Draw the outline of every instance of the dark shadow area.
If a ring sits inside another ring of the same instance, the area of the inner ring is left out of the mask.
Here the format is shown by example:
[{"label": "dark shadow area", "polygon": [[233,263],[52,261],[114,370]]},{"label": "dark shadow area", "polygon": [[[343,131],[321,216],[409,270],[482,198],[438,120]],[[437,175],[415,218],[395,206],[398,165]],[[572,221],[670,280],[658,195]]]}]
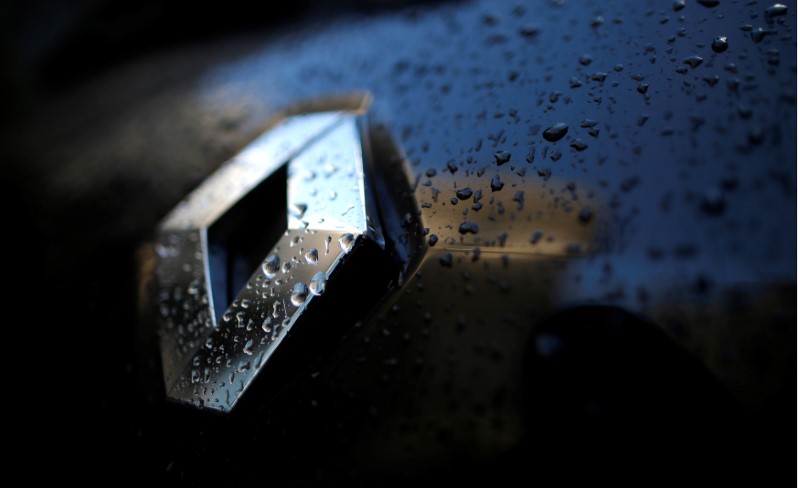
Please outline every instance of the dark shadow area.
[{"label": "dark shadow area", "polygon": [[287,165],[284,164],[271,175],[259,184],[208,228],[209,271],[211,279],[211,289],[216,320],[219,324],[222,316],[245,285],[255,270],[259,269],[261,264],[287,227],[286,203],[287,199]]},{"label": "dark shadow area", "polygon": [[429,0],[302,0],[290,2],[250,2],[235,0],[222,3],[202,5],[184,0],[173,1],[149,0],[139,2],[38,0],[33,2],[17,1],[6,2],[0,12],[0,87],[6,107],[13,113],[35,104],[37,97],[75,86],[130,59],[183,43],[201,41],[234,33],[284,27],[288,24],[350,13],[369,13],[416,4],[435,3]]},{"label": "dark shadow area", "polygon": [[781,466],[792,458],[785,449],[793,436],[794,428],[789,425],[774,425],[775,419],[759,418],[758,413],[746,411],[726,388],[715,379],[705,366],[676,344],[654,324],[616,307],[586,306],[561,311],[546,321],[528,345],[525,368],[528,433],[524,442],[510,458],[513,464],[527,459],[541,465],[555,478],[589,480],[600,475],[645,482],[681,479],[691,472],[697,480],[768,482],[777,472],[764,471],[765,466]]}]

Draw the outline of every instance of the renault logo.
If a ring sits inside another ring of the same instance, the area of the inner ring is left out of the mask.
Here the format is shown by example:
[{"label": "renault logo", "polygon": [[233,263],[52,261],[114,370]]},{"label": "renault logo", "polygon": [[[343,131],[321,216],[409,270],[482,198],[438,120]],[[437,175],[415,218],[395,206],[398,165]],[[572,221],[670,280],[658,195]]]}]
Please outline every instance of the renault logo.
[{"label": "renault logo", "polygon": [[376,262],[374,256],[386,253],[372,189],[362,103],[357,110],[326,111],[289,116],[255,140],[222,166],[167,215],[158,228],[153,249],[154,263],[152,281],[164,384],[167,397],[180,402],[226,412],[231,410],[284,343],[297,330],[323,326],[307,322],[333,322],[340,309],[360,305],[358,294],[312,313],[317,302],[322,303],[332,287],[350,287],[342,276],[361,259]]}]

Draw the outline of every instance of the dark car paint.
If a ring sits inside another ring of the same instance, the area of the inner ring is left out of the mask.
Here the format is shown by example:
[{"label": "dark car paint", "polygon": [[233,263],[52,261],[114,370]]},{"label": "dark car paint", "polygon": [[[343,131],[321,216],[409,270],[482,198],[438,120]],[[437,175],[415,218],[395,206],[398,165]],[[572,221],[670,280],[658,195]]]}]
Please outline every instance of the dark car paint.
[{"label": "dark car paint", "polygon": [[[78,315],[80,327],[55,333],[69,368],[47,377],[42,415],[54,404],[64,416],[49,436],[88,438],[96,449],[63,459],[72,470],[180,480],[201,484],[212,479],[380,482],[492,480],[519,473],[534,481],[609,474],[688,475],[690,466],[713,478],[769,477],[790,466],[795,409],[796,179],[796,5],[789,1],[787,16],[766,17],[770,2],[726,2],[712,9],[692,0],[679,10],[670,2],[541,2],[459,3],[297,24],[285,29],[175,47],[132,61],[80,86],[7,133],[15,174],[29,183],[17,192],[31,214],[19,220],[36,242],[23,243],[53,304],[47,323]],[[254,397],[244,412],[223,419],[165,404],[144,393],[134,355],[136,249],[165,212],[281,112],[358,90],[374,94],[373,122],[404,156],[380,163],[400,166],[403,177],[383,186],[421,208],[411,226],[389,225],[388,237],[410,262],[386,299],[336,343],[332,353],[296,367],[282,390]],[[543,132],[558,122],[569,126],[565,137],[551,143]],[[729,49],[717,54],[711,42],[728,35]],[[478,225],[476,234],[458,232],[464,221]],[[471,187],[474,197],[460,200],[456,191]]]}]

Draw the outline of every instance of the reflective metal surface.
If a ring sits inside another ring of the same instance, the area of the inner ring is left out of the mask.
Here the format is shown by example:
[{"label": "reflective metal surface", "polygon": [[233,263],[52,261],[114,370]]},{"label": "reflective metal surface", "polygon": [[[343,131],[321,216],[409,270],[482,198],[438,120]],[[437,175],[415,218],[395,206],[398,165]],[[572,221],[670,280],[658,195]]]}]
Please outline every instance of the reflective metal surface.
[{"label": "reflective metal surface", "polygon": [[[292,329],[304,326],[305,309],[327,290],[329,279],[336,287],[336,277],[350,254],[358,255],[368,240],[382,249],[384,245],[373,201],[372,188],[366,173],[358,113],[325,112],[292,116],[266,132],[218,170],[171,212],[160,226],[155,246],[156,302],[159,311],[161,357],[167,397],[187,403],[229,412]],[[263,227],[284,227],[277,241],[267,247],[256,269],[247,269],[248,260],[229,248],[236,243],[216,238],[215,228],[239,204],[269,178],[278,179],[262,204],[287,209],[283,226],[270,208],[251,206],[236,225],[239,236],[226,239],[262,240]],[[278,171],[288,164],[287,190],[279,191],[287,172]],[[251,274],[246,281],[235,282],[241,272]],[[353,306],[342,301],[338,306]]]}]

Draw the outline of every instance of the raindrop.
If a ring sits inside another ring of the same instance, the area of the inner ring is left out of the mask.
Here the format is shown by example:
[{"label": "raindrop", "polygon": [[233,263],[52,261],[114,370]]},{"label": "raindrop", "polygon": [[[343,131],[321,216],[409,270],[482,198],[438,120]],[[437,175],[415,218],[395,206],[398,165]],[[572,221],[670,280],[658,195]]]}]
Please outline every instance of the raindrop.
[{"label": "raindrop", "polygon": [[645,83],[640,83],[637,87],[637,91],[642,94],[646,94],[648,90],[649,86],[649,84]]},{"label": "raindrop", "polygon": [[718,36],[713,40],[712,45],[712,50],[717,53],[721,53],[727,50],[729,46],[728,43],[728,38],[725,36]]},{"label": "raindrop", "polygon": [[456,191],[456,196],[461,200],[465,200],[469,198],[473,195],[473,190],[469,187],[465,187],[467,188],[460,189]]},{"label": "raindrop", "polygon": [[355,236],[351,233],[345,233],[338,239],[339,246],[345,253],[349,253],[352,249],[355,243]]},{"label": "raindrop", "polygon": [[683,60],[683,63],[691,67],[691,68],[695,68],[699,66],[703,62],[703,58],[697,55],[693,55],[688,57]]},{"label": "raindrop", "polygon": [[524,26],[520,28],[518,32],[521,36],[525,38],[530,39],[534,38],[539,35],[540,31],[539,27],[532,25],[527,25],[529,26]]},{"label": "raindrop", "polygon": [[262,271],[268,278],[272,278],[278,271],[280,267],[280,259],[277,255],[273,254],[266,259],[262,265]]},{"label": "raindrop", "polygon": [[593,209],[589,207],[585,207],[580,211],[579,216],[579,220],[583,223],[587,223],[591,221],[594,215]]},{"label": "raindrop", "polygon": [[555,142],[561,139],[567,134],[568,130],[568,124],[561,122],[550,127],[543,132],[544,139],[550,142]]},{"label": "raindrop", "polygon": [[316,265],[318,262],[318,252],[316,248],[310,248],[306,251],[305,255],[306,263]]},{"label": "raindrop", "polygon": [[511,157],[511,153],[504,151],[497,151],[494,153],[495,163],[496,163],[498,167],[510,161]]},{"label": "raindrop", "polygon": [[584,151],[588,146],[588,144],[581,139],[577,138],[575,140],[571,142],[570,146],[580,152],[580,151]]},{"label": "raindrop", "polygon": [[479,230],[477,223],[469,221],[465,221],[460,224],[459,229],[459,233],[464,234],[470,233],[477,234]]},{"label": "raindrop", "polygon": [[602,83],[606,80],[607,76],[607,72],[598,72],[591,75],[591,77],[592,81],[596,81]]},{"label": "raindrop", "polygon": [[451,253],[449,252],[445,252],[439,259],[440,264],[445,267],[452,267],[453,261],[453,257]]},{"label": "raindrop", "polygon": [[245,344],[242,351],[246,354],[248,355],[252,355],[253,353],[253,348],[254,344],[252,339],[249,339]]},{"label": "raindrop", "polygon": [[481,252],[479,247],[474,247],[472,251],[471,261],[473,262],[477,261],[480,257],[480,252]]},{"label": "raindrop", "polygon": [[761,27],[759,27],[751,31],[751,38],[755,43],[759,43],[763,41],[767,34],[772,34],[772,31],[770,31]]},{"label": "raindrop", "polygon": [[583,66],[587,66],[592,63],[592,58],[589,54],[584,54],[579,57],[579,63]]},{"label": "raindrop", "polygon": [[433,234],[429,236],[428,242],[431,247],[435,246],[438,241],[438,236],[434,234]]},{"label": "raindrop", "polygon": [[788,10],[787,6],[782,4],[775,4],[765,9],[765,16],[768,20],[773,18],[777,16],[782,16],[787,14]]},{"label": "raindrop", "polygon": [[302,305],[305,301],[308,295],[309,291],[307,286],[303,283],[298,283],[293,286],[291,297],[291,303],[296,306]]},{"label": "raindrop", "polygon": [[713,216],[721,215],[725,211],[726,205],[724,196],[719,189],[714,188],[707,191],[704,195],[701,207],[706,214]]},{"label": "raindrop", "polygon": [[532,244],[536,244],[540,241],[543,236],[542,232],[538,230],[534,230],[532,234],[530,239],[530,243]]},{"label": "raindrop", "polygon": [[767,62],[771,65],[778,65],[780,62],[779,51],[774,49],[772,49],[767,52]]},{"label": "raindrop", "polygon": [[678,11],[682,10],[685,6],[685,0],[675,0],[673,3],[673,9],[674,11]]},{"label": "raindrop", "polygon": [[323,294],[325,290],[327,281],[327,275],[321,271],[314,274],[310,280],[309,289],[311,293],[318,296]]},{"label": "raindrop", "polygon": [[492,179],[490,185],[491,188],[493,192],[501,190],[503,188],[504,184],[500,179],[500,178],[499,174],[495,174]]},{"label": "raindrop", "polygon": [[512,200],[518,203],[518,210],[522,210],[524,205],[524,191],[517,191],[513,197]]},{"label": "raindrop", "polygon": [[285,261],[281,266],[281,270],[283,273],[287,273],[291,270],[292,264],[290,261]]}]

